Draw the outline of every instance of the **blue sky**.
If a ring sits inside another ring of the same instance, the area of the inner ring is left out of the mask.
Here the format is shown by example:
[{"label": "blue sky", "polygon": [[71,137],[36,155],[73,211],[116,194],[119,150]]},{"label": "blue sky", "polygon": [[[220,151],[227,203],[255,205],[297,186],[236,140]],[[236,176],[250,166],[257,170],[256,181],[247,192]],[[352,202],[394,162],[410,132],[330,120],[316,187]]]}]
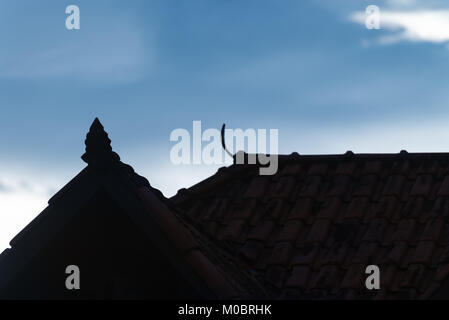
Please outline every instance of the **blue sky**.
[{"label": "blue sky", "polygon": [[[10,238],[43,209],[48,198],[85,166],[80,157],[84,150],[84,137],[93,119],[98,116],[109,133],[114,148],[122,158],[168,196],[213,174],[218,166],[175,166],[170,161],[170,132],[177,128],[192,129],[192,120],[201,120],[204,128],[219,128],[224,121],[231,128],[275,128],[279,130],[279,153],[344,153],[347,149],[356,152],[449,151],[449,89],[449,5],[441,1],[396,0],[380,1],[340,0],[302,1],[226,0],[161,1],[135,0],[98,0],[48,1],[2,0],[0,4],[0,227],[0,248],[6,246]],[[381,9],[381,30],[367,30],[363,22],[365,6],[375,4]],[[81,30],[68,31],[65,27],[65,7],[71,4],[79,5],[81,13]]]}]

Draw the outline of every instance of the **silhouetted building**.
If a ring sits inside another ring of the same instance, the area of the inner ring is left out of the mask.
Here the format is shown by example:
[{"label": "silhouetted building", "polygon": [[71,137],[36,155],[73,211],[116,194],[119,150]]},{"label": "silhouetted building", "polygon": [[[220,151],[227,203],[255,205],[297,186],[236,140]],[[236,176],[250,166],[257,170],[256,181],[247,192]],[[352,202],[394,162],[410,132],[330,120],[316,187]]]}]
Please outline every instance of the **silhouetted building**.
[{"label": "silhouetted building", "polygon": [[[109,138],[97,118],[92,125],[86,139],[86,153],[81,157],[89,165],[49,200],[49,206],[11,241],[11,249],[7,249],[0,255],[0,298],[17,299],[117,299],[126,298],[149,299],[207,299],[264,296],[264,291],[241,265],[216,243],[190,225],[159,191],[151,187],[146,179],[136,174],[130,166],[121,162],[118,155],[112,151]],[[80,273],[80,289],[68,290],[65,283],[67,278],[66,269],[69,265],[78,266]]]},{"label": "silhouetted building", "polygon": [[[219,170],[215,175],[188,189],[181,189],[172,199],[167,199],[129,166],[121,162],[110,146],[110,141],[97,119],[87,137],[84,159],[89,165],[49,201],[49,207],[11,241],[11,247],[0,256],[0,293],[5,298],[270,298],[293,299],[336,299],[449,298],[449,153],[354,154],[350,151],[343,155],[300,155],[296,153],[279,157],[279,170],[274,176],[260,176],[258,165],[236,164]],[[66,265],[78,265],[81,272],[81,290],[66,290]],[[380,271],[380,289],[367,289],[366,282],[368,265],[377,265]]]}]

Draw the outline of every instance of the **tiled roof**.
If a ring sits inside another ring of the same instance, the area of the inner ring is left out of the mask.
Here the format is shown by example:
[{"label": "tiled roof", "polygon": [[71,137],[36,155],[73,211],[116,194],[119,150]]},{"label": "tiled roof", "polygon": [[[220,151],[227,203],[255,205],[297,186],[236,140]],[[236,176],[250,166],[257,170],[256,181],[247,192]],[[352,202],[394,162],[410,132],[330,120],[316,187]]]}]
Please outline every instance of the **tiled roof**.
[{"label": "tiled roof", "polygon": [[[221,169],[213,176],[187,190],[182,188],[171,200],[179,210],[200,226],[201,230],[217,241],[228,245],[231,252],[247,262],[250,269],[273,296],[279,298],[361,298],[365,299],[402,298],[429,298],[438,290],[449,273],[449,153],[408,153],[403,151],[397,154],[354,154],[350,152],[343,155],[297,155],[279,156],[279,170],[274,176],[260,176],[257,165],[235,165]],[[365,268],[372,263],[380,268],[380,290],[368,290],[365,286]]]}]

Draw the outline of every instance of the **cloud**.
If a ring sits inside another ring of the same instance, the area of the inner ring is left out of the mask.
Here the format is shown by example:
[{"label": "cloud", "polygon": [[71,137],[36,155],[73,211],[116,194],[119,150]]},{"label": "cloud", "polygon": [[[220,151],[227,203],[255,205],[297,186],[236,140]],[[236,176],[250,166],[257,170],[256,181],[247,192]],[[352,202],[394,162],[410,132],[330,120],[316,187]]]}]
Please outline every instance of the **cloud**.
[{"label": "cloud", "polygon": [[47,201],[52,195],[54,190],[59,189],[62,185],[58,180],[46,174],[45,180],[42,173],[31,173],[29,168],[13,168],[10,166],[0,165],[1,178],[0,181],[0,252],[9,247],[9,243],[13,237],[37,216],[47,205]]},{"label": "cloud", "polygon": [[[378,38],[379,44],[391,44],[403,41],[416,42],[445,43],[449,41],[449,9],[427,9],[397,10],[380,9],[380,28],[394,33]],[[356,12],[350,15],[350,20],[365,25],[366,16],[365,12]]]}]

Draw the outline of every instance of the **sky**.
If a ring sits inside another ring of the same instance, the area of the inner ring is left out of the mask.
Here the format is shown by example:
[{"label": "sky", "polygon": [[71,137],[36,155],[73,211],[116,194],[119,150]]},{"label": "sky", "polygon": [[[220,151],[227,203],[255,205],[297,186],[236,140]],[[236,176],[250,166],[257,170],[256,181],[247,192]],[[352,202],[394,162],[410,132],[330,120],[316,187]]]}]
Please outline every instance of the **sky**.
[{"label": "sky", "polygon": [[[203,129],[220,127],[225,122],[228,128],[278,129],[279,153],[322,154],[343,153],[349,150],[358,153],[398,152],[405,149],[411,152],[444,152],[449,150],[449,89],[449,3],[437,0],[385,0],[381,1],[341,0],[226,0],[150,0],[72,0],[66,1],[1,0],[0,7],[0,250],[7,247],[11,238],[44,209],[49,198],[87,165],[80,158],[84,151],[85,136],[94,118],[99,117],[112,141],[112,146],[122,159],[169,197],[181,188],[190,186],[214,174],[221,165],[174,165],[170,159],[170,151],[174,144],[169,138],[173,129],[182,128],[192,132],[193,120],[201,121]],[[80,10],[80,30],[66,30],[67,5],[77,5]],[[380,11],[380,29],[367,29],[365,7],[376,4]]]}]

